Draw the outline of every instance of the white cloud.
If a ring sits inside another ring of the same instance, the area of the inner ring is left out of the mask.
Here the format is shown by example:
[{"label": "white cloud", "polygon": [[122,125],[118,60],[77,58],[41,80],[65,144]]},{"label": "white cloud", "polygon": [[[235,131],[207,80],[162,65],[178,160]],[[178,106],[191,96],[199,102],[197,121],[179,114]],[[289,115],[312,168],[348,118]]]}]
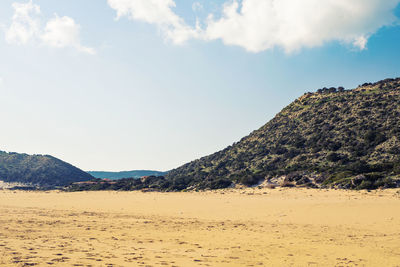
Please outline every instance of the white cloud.
[{"label": "white cloud", "polygon": [[[175,5],[174,0],[108,0],[108,4],[117,11],[117,18],[126,16],[133,20],[137,20],[157,25],[167,38],[178,44],[182,43],[192,38],[206,40],[222,40],[225,44],[239,46],[251,52],[259,52],[277,47],[282,48],[289,53],[306,47],[310,48],[320,46],[328,42],[337,41],[352,45],[361,50],[365,49],[369,38],[373,34],[380,28],[398,22],[393,13],[394,9],[400,0],[278,0],[230,0],[224,4],[222,15],[217,18],[212,13],[204,23],[204,29],[199,28],[199,23],[194,27],[188,26],[181,17],[174,13],[172,9]],[[197,1],[192,8],[197,9]]]},{"label": "white cloud", "polygon": [[365,36],[360,36],[355,38],[354,39],[353,44],[354,46],[360,48],[358,49],[362,50],[366,49],[366,47],[368,40]]},{"label": "white cloud", "polygon": [[80,25],[76,24],[72,18],[66,16],[62,17],[55,15],[55,18],[48,21],[45,27],[44,32],[40,37],[44,44],[49,46],[61,48],[68,47],[74,47],[79,51],[91,54],[95,54],[95,49],[81,45],[79,34],[80,32]]},{"label": "white cloud", "polygon": [[191,38],[199,38],[199,28],[194,28],[187,25],[184,20],[173,12],[172,8],[176,6],[175,2],[172,0],[107,0],[110,7],[117,11],[117,19],[126,16],[132,20],[136,20],[157,25],[165,36],[177,44],[183,43]]},{"label": "white cloud", "polygon": [[66,16],[60,17],[55,14],[55,17],[47,21],[44,28],[42,29],[40,21],[40,7],[31,1],[24,3],[13,3],[12,6],[14,10],[14,14],[12,18],[12,23],[8,29],[6,29],[5,34],[6,41],[11,44],[18,44],[23,45],[33,41],[37,41],[47,46],[59,48],[72,47],[82,52],[90,54],[95,54],[95,49],[88,47],[82,45],[80,41],[80,25],[75,22],[72,18]]},{"label": "white cloud", "polygon": [[199,11],[203,10],[203,5],[199,2],[194,2],[192,5],[192,10],[196,12]]},{"label": "white cloud", "polygon": [[14,10],[14,14],[12,18],[12,23],[10,27],[6,30],[5,35],[6,40],[8,43],[21,44],[25,44],[29,42],[33,37],[39,33],[40,22],[38,16],[40,13],[40,7],[32,3],[30,0],[27,4],[17,3],[13,3],[12,6]]},{"label": "white cloud", "polygon": [[351,43],[361,49],[365,49],[368,37],[383,26],[392,24],[397,20],[392,12],[400,0],[304,0],[300,1],[294,0],[243,0],[241,5],[236,0],[231,3],[225,5],[222,18],[215,20],[211,17],[208,22],[207,30],[207,37],[211,39],[221,39],[226,44],[242,46],[249,51],[257,52],[277,47],[281,47],[290,52],[306,47],[315,47],[331,41],[338,41]]}]

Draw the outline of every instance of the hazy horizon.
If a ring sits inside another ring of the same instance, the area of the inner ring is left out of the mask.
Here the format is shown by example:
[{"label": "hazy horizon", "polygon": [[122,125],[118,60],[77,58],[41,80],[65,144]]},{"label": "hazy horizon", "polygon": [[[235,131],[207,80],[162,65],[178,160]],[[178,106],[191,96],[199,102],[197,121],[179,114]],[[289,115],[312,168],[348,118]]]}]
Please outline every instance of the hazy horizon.
[{"label": "hazy horizon", "polygon": [[304,93],[323,87],[338,86],[353,88],[363,83],[400,76],[400,53],[399,0],[346,0],[328,1],[308,0],[304,3],[287,0],[198,1],[168,0],[105,0],[101,1],[51,0],[5,0],[0,2],[0,110],[3,120],[0,136],[3,141],[0,150],[33,154],[49,154],[88,171],[156,170],[167,171],[193,160],[222,149],[262,126],[284,107]]}]

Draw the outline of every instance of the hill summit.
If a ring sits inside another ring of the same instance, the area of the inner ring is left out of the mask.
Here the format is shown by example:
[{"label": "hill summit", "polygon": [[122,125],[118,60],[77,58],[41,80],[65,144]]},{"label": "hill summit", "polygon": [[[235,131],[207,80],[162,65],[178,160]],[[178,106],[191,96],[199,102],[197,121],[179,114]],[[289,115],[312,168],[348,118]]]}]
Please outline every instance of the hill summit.
[{"label": "hill summit", "polygon": [[28,185],[51,188],[57,186],[66,186],[73,182],[84,181],[94,179],[91,175],[67,163],[49,155],[32,155],[15,153],[13,152],[9,153],[0,151],[0,180],[6,182],[15,182]]},{"label": "hill summit", "polygon": [[332,187],[358,189],[371,189],[381,187],[395,187],[400,185],[400,78],[383,80],[375,83],[366,83],[353,90],[346,90],[342,87],[323,88],[314,93],[306,93],[286,107],[264,126],[230,146],[221,151],[191,162],[171,171],[167,174],[165,184],[170,190],[195,189],[209,189],[227,187],[234,183],[250,186],[263,182],[269,184],[288,186]]}]

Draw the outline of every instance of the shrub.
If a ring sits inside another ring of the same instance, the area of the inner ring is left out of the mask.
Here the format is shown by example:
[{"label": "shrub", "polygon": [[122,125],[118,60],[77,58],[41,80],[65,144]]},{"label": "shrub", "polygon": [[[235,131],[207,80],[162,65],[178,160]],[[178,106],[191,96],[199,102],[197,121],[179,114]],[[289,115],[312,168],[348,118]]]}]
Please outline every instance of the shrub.
[{"label": "shrub", "polygon": [[280,186],[283,187],[294,187],[295,185],[289,181],[285,179],[285,180],[280,183]]},{"label": "shrub", "polygon": [[396,181],[389,177],[387,177],[381,180],[382,181],[382,185],[381,186],[385,188],[396,188],[397,186],[397,185]]},{"label": "shrub", "polygon": [[246,176],[242,176],[239,180],[239,184],[240,183],[247,186],[252,186],[256,184],[258,184],[261,179],[259,176],[253,175],[244,175]]},{"label": "shrub", "polygon": [[217,189],[221,189],[226,188],[232,185],[232,181],[224,178],[220,178],[222,179],[218,179],[209,181],[205,181],[202,187],[204,188],[202,189],[213,189],[211,190]]},{"label": "shrub", "polygon": [[353,163],[352,163],[347,166],[347,170],[350,171],[355,174],[363,173],[367,173],[370,172],[370,166],[364,161],[357,161]]},{"label": "shrub", "polygon": [[371,181],[365,180],[363,180],[360,185],[355,188],[358,190],[364,190],[362,189],[368,190],[375,189],[374,185]]},{"label": "shrub", "polygon": [[327,179],[322,183],[325,185],[334,184],[340,182],[340,181],[349,180],[352,175],[353,177],[353,173],[350,171],[344,171],[340,172],[333,174]]},{"label": "shrub", "polygon": [[340,155],[334,152],[332,152],[328,154],[327,159],[328,160],[332,162],[336,162],[341,159]]}]

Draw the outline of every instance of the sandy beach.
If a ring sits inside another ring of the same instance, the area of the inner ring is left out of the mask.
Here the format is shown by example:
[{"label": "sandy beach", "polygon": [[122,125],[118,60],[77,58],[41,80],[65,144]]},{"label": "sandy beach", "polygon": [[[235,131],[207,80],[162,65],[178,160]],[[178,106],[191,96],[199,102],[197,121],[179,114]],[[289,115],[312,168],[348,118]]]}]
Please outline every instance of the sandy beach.
[{"label": "sandy beach", "polygon": [[311,190],[307,189],[252,189],[238,190],[230,189],[210,192],[154,193],[132,192],[81,192],[77,193],[0,191],[0,266],[214,266],[400,266],[400,190],[372,191]]}]

